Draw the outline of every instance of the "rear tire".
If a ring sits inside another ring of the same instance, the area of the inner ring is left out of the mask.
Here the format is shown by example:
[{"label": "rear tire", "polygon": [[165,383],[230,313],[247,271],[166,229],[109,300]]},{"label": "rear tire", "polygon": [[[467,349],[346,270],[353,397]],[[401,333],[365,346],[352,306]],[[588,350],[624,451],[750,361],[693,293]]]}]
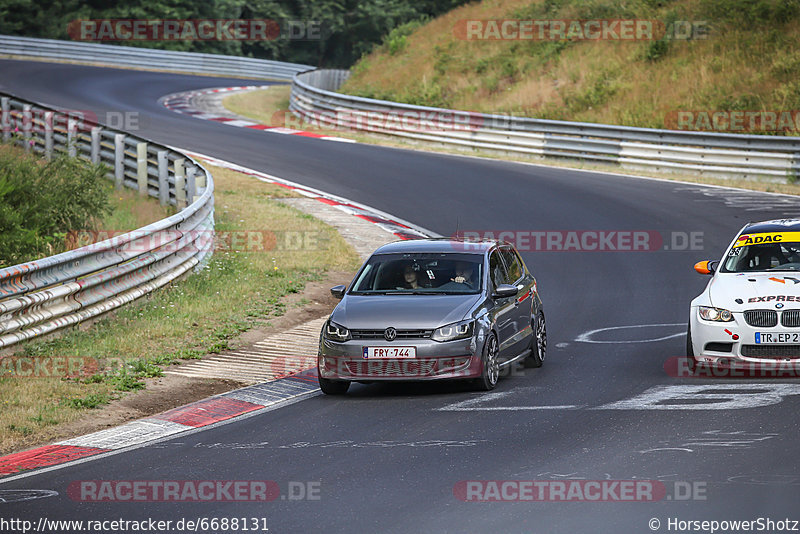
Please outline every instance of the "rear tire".
[{"label": "rear tire", "polygon": [[490,391],[494,389],[499,379],[499,366],[498,357],[499,349],[496,335],[492,332],[486,340],[482,357],[482,373],[480,378],[476,379],[477,387],[483,391]]},{"label": "rear tire", "polygon": [[531,341],[530,355],[524,359],[525,367],[532,368],[537,368],[541,367],[546,356],[547,345],[546,324],[544,315],[541,310],[537,316],[535,323],[533,327],[534,332]]},{"label": "rear tire", "polygon": [[332,380],[321,377],[318,378],[320,388],[322,392],[328,395],[344,395],[348,390],[350,385],[349,381]]}]

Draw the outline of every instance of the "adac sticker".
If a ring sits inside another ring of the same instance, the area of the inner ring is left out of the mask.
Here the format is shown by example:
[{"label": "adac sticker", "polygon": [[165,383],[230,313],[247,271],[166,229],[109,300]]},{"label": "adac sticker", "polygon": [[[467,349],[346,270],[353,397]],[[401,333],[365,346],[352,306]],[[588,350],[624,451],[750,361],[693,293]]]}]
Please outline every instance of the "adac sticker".
[{"label": "adac sticker", "polygon": [[800,241],[800,232],[774,232],[770,233],[742,234],[733,245],[734,248],[739,247],[757,244],[791,242],[795,242]]}]

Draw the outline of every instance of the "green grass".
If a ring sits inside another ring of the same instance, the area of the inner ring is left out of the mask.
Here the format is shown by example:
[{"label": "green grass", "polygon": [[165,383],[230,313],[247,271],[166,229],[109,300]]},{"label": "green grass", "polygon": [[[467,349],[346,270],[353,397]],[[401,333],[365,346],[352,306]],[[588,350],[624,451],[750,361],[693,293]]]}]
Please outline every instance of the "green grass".
[{"label": "green grass", "polygon": [[[384,44],[352,66],[350,79],[341,89],[343,93],[408,103],[485,112],[498,112],[531,117],[661,128],[665,127],[669,113],[680,110],[800,110],[800,56],[796,44],[800,38],[800,4],[799,0],[674,0],[670,1],[634,0],[623,3],[610,0],[509,0],[500,2],[486,1],[465,5],[418,27],[402,27],[387,36]],[[460,21],[492,19],[560,19],[583,20],[610,19],[644,19],[661,21],[665,28],[673,28],[676,21],[695,21],[708,28],[707,38],[636,41],[614,41],[462,40],[454,30]]]},{"label": "green grass", "polygon": [[[205,269],[122,308],[91,326],[68,329],[54,339],[31,341],[20,346],[16,354],[31,357],[75,356],[96,359],[99,370],[91,376],[74,379],[28,379],[9,377],[0,379],[0,429],[15,425],[14,430],[0,434],[0,452],[8,452],[45,440],[56,432],[58,424],[75,421],[87,410],[144,387],[148,378],[161,376],[164,366],[229,348],[233,340],[243,332],[285,312],[284,296],[302,291],[308,281],[321,279],[327,270],[353,270],[359,265],[358,257],[335,230],[317,220],[280,203],[280,198],[292,195],[287,189],[259,182],[252,178],[229,170],[211,167],[216,182],[215,209],[217,233],[251,231],[272,233],[277,236],[272,246],[264,250],[217,250]],[[279,238],[287,232],[307,232],[316,237],[317,247],[312,250],[289,250]],[[30,433],[18,431],[45,410],[56,406]]]}]

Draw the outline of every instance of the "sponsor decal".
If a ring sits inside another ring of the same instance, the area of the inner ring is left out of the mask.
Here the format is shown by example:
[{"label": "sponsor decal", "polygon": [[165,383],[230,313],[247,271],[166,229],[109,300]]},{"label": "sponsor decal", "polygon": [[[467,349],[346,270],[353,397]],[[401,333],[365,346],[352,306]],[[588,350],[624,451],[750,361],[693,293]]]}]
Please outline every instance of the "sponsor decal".
[{"label": "sponsor decal", "polygon": [[796,296],[792,295],[771,295],[769,296],[762,296],[752,297],[748,299],[748,303],[775,302],[796,302],[800,303],[800,295]]},{"label": "sponsor decal", "polygon": [[800,241],[800,232],[773,232],[769,233],[743,234],[736,240],[733,246],[734,248],[758,244],[790,242],[796,242]]}]

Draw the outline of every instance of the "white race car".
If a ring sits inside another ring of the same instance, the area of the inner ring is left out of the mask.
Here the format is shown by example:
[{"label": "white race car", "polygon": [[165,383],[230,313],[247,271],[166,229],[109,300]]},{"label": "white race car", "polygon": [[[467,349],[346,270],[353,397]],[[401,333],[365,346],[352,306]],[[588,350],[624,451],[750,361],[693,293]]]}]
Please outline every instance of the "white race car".
[{"label": "white race car", "polygon": [[720,261],[705,261],[695,264],[695,271],[713,276],[702,294],[691,302],[689,326],[687,337],[687,352],[691,363],[728,368],[774,365],[800,365],[800,218],[750,223],[743,228],[730,245]]}]

